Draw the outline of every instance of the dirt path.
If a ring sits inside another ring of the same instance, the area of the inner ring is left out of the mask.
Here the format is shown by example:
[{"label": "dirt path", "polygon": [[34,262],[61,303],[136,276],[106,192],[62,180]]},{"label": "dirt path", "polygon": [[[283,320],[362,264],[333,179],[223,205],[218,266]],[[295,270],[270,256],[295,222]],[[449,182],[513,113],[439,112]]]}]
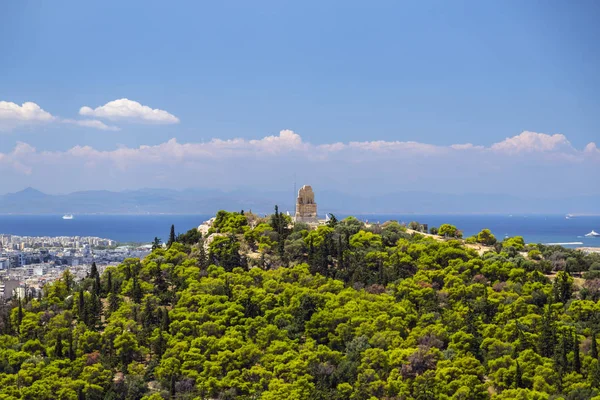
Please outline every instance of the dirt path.
[{"label": "dirt path", "polygon": [[[465,243],[463,239],[454,239],[461,241],[465,247],[475,250],[480,256],[487,251],[493,250],[493,247],[489,246],[485,246],[481,244],[469,244]],[[411,229],[407,229],[407,233],[414,234],[419,234],[425,236],[430,237],[438,241],[442,241],[451,240],[445,238],[438,235],[434,235],[429,233],[424,233]]]}]

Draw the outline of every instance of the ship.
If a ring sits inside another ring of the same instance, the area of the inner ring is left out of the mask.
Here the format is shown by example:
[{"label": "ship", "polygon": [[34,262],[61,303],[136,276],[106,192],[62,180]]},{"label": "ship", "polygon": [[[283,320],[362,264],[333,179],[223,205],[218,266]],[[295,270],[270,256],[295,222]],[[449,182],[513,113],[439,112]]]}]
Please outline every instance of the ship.
[{"label": "ship", "polygon": [[66,214],[64,215],[63,215],[62,219],[67,220],[71,220],[75,217],[71,214]]},{"label": "ship", "polygon": [[591,232],[585,235],[585,237],[600,237],[600,233],[598,233],[593,230]]}]

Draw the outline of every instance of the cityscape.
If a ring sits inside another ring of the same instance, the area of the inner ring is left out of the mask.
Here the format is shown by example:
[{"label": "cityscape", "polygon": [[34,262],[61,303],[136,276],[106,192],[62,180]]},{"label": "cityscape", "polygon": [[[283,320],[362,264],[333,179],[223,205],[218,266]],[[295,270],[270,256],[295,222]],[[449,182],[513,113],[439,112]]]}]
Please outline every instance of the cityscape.
[{"label": "cityscape", "polygon": [[20,236],[8,234],[0,234],[0,298],[7,300],[14,296],[22,299],[26,295],[35,296],[42,290],[43,286],[57,280],[67,268],[77,279],[82,279],[87,276],[93,262],[101,272],[109,265],[117,265],[125,259],[132,257],[143,257],[151,251],[151,245],[121,245],[113,240],[104,238],[84,236],[61,236],[57,237],[37,236]]}]

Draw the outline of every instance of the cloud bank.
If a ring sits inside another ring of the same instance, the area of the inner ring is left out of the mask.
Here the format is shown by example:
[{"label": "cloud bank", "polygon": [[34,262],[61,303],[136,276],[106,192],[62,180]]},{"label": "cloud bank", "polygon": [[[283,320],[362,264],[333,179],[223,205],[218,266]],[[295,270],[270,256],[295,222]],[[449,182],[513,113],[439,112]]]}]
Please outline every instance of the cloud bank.
[{"label": "cloud bank", "polygon": [[[600,193],[600,189],[595,181],[600,170],[600,151],[594,142],[580,150],[573,147],[565,136],[531,132],[525,132],[488,146],[477,145],[469,143],[440,146],[420,142],[386,141],[341,142],[317,145],[303,141],[300,135],[290,130],[282,130],[279,134],[252,140],[242,139],[213,139],[207,142],[181,143],[174,138],[160,144],[102,150],[87,146],[76,146],[63,151],[40,151],[25,143],[20,143],[10,152],[0,154],[0,169],[10,169],[21,187],[28,185],[51,191],[69,191],[87,188],[118,190],[143,187],[208,187],[225,189],[249,185],[260,185],[268,189],[289,185],[295,173],[304,182],[339,190],[363,190],[374,193],[404,190],[423,190],[457,192],[469,191],[547,193]],[[52,177],[61,176],[58,184]]]}]

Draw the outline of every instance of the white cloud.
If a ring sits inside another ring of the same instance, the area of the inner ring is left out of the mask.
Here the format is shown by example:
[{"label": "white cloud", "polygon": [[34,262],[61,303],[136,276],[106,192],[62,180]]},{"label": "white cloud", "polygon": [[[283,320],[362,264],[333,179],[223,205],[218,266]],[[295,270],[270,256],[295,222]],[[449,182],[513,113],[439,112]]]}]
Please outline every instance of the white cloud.
[{"label": "white cloud", "polygon": [[54,121],[55,117],[43,109],[37,104],[33,102],[25,102],[20,106],[16,103],[4,101],[0,101],[0,130],[10,130],[18,126],[46,123]]},{"label": "white cloud", "polygon": [[273,153],[282,151],[301,150],[305,150],[308,146],[302,141],[301,136],[290,130],[282,130],[278,136],[268,136],[259,140],[250,140],[249,144],[268,152]]},{"label": "white cloud", "polygon": [[[150,186],[156,176],[170,177],[163,184],[170,187],[210,186],[223,188],[255,184],[275,187],[290,180],[295,171],[302,180],[326,185],[350,187],[368,187],[375,191],[379,186],[428,190],[434,187],[446,187],[450,190],[470,190],[468,182],[485,175],[485,183],[501,182],[506,185],[514,184],[515,171],[528,170],[539,185],[551,186],[550,175],[560,175],[561,171],[577,171],[578,181],[597,172],[596,160],[600,160],[600,151],[593,142],[582,149],[574,149],[561,134],[558,141],[549,135],[535,134],[536,140],[522,140],[532,135],[519,135],[488,147],[468,143],[444,146],[415,142],[387,141],[339,142],[316,145],[303,141],[301,136],[289,129],[258,139],[215,139],[205,142],[180,143],[174,138],[160,144],[135,147],[122,146],[111,150],[100,150],[90,146],[76,146],[63,151],[45,151],[36,149],[25,143],[20,143],[10,152],[0,154],[0,168],[14,172],[3,174],[21,185],[43,186],[56,176],[62,176],[62,190],[78,190],[77,182],[91,180],[95,188],[125,188]],[[527,148],[527,157],[518,157]]]},{"label": "white cloud", "polygon": [[37,104],[33,102],[25,102],[20,106],[16,103],[4,101],[0,101],[0,131],[4,130],[8,131],[21,126],[29,126],[52,123],[65,123],[90,128],[109,131],[116,131],[121,129],[117,127],[107,125],[101,121],[92,119],[78,120],[61,118],[54,116],[50,113],[44,110]]},{"label": "white cloud", "polygon": [[585,147],[584,152],[589,153],[595,153],[600,152],[600,150],[594,142],[591,142]]},{"label": "white cloud", "polygon": [[537,152],[554,152],[558,151],[567,152],[572,152],[574,150],[571,144],[564,135],[560,134],[548,135],[548,134],[525,131],[519,135],[506,139],[503,141],[492,145],[491,149],[495,151],[505,152],[511,154]]},{"label": "white cloud", "polygon": [[101,130],[112,131],[118,131],[121,129],[116,126],[111,126],[107,125],[101,121],[97,120],[82,120],[64,119],[60,121],[68,124],[72,124],[84,127],[92,128]]},{"label": "white cloud", "polygon": [[434,145],[410,141],[403,142],[399,141],[367,141],[363,142],[350,142],[348,145],[349,148],[378,153],[415,153],[428,154],[437,153],[445,150],[443,147]]},{"label": "white cloud", "polygon": [[175,116],[164,110],[150,108],[135,101],[124,98],[108,102],[104,105],[93,109],[87,106],[81,107],[78,114],[98,118],[104,118],[115,121],[120,120],[135,122],[151,123],[158,124],[174,124],[179,123],[179,119]]},{"label": "white cloud", "polygon": [[584,149],[584,154],[587,156],[594,157],[600,160],[600,150],[594,142],[590,142]]},{"label": "white cloud", "polygon": [[34,169],[26,162],[30,159],[28,158],[37,156],[35,148],[30,145],[22,142],[18,142],[12,152],[5,154],[1,154],[0,159],[0,164],[5,164],[12,168],[15,171],[25,175],[30,175]]},{"label": "white cloud", "polygon": [[465,144],[454,144],[450,146],[452,149],[457,150],[482,150],[486,148],[483,146],[476,146],[471,143],[467,143]]},{"label": "white cloud", "polygon": [[[170,164],[184,162],[202,162],[210,160],[232,160],[250,157],[259,158],[266,153],[271,157],[296,158],[308,162],[330,158],[338,160],[349,159],[353,161],[378,161],[384,159],[397,159],[433,155],[450,158],[465,159],[473,159],[479,156],[492,157],[491,152],[504,159],[520,152],[532,152],[539,153],[540,161],[547,152],[556,159],[557,154],[565,161],[574,161],[581,160],[585,154],[596,154],[600,152],[594,143],[590,143],[582,152],[574,149],[563,135],[549,135],[530,132],[526,132],[487,147],[467,143],[448,146],[438,146],[419,142],[381,141],[373,141],[323,144],[315,145],[303,141],[300,135],[290,130],[282,130],[279,134],[251,140],[239,138],[226,140],[214,139],[207,142],[181,143],[174,138],[157,145],[142,145],[136,148],[122,147],[108,151],[101,151],[88,146],[77,146],[62,152],[38,152],[22,142],[11,156],[17,155],[27,149],[29,158],[33,159],[42,157],[49,161],[64,157],[79,158],[101,162],[106,161],[122,168],[132,164]],[[102,129],[118,129],[94,120],[75,121],[66,119],[65,122]]]}]

